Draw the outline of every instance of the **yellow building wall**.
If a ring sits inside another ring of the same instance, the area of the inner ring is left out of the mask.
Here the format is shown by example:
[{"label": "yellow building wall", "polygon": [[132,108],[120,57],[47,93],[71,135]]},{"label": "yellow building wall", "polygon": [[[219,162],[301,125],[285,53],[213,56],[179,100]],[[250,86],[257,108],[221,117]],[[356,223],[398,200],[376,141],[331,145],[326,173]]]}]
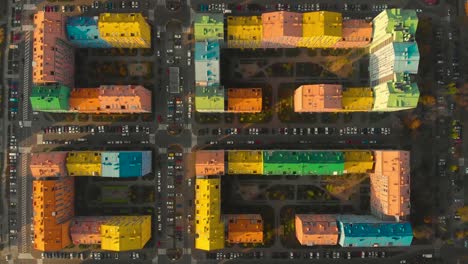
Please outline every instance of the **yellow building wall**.
[{"label": "yellow building wall", "polygon": [[101,38],[108,42],[108,43],[114,47],[125,48],[151,48],[151,28],[141,13],[101,13],[99,17],[98,25]]},{"label": "yellow building wall", "polygon": [[345,157],[345,162],[344,164],[346,173],[367,173],[371,171],[372,171],[374,164],[374,156],[372,151],[345,151],[344,155]]},{"label": "yellow building wall", "polygon": [[101,152],[83,152],[85,151],[74,152],[72,151],[68,153],[66,160],[66,165],[69,176],[102,176],[101,157]]},{"label": "yellow building wall", "polygon": [[298,46],[302,47],[317,48],[330,48],[334,46],[342,37],[342,17],[341,13],[325,11],[318,11],[316,12],[308,12],[303,14],[303,34],[302,38],[299,42]]},{"label": "yellow building wall", "polygon": [[256,174],[263,175],[263,151],[255,151],[251,150],[241,151],[234,150],[232,151],[228,151],[228,174]]},{"label": "yellow building wall", "polygon": [[262,43],[263,31],[263,25],[262,21],[261,16],[227,16],[227,40],[229,48],[257,48],[261,47]]},{"label": "yellow building wall", "polygon": [[221,249],[224,248],[224,225],[221,219],[220,205],[221,201],[220,192],[221,183],[220,178],[211,178],[209,179],[196,179],[195,184],[195,231],[196,235],[195,240],[195,248],[208,251]]},{"label": "yellow building wall", "polygon": [[101,249],[115,251],[125,251],[142,249],[151,237],[151,216],[147,215],[148,216],[115,216],[101,226]]}]

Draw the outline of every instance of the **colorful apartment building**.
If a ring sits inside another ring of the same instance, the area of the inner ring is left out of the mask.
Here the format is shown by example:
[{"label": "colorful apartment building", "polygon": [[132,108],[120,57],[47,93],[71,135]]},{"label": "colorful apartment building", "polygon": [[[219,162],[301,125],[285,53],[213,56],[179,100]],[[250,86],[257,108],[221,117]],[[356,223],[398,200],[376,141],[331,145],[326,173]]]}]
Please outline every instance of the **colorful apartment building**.
[{"label": "colorful apartment building", "polygon": [[374,151],[375,159],[375,167],[374,172],[370,174],[371,184],[371,211],[374,216],[384,219],[399,220],[410,214],[410,153],[407,151],[395,151],[393,150],[385,151],[378,150]]},{"label": "colorful apartment building", "polygon": [[419,62],[420,57],[418,47],[416,42],[393,42],[381,48],[370,54],[370,66],[369,64],[371,86],[373,86],[393,80],[393,75],[396,73],[417,74],[418,70]]},{"label": "colorful apartment building", "polygon": [[319,11],[315,12],[309,12],[303,13],[303,38],[299,42],[299,47],[316,48],[329,48],[334,47],[337,42],[342,38],[342,15],[341,13],[326,11]]},{"label": "colorful apartment building", "polygon": [[99,31],[98,24],[98,16],[93,17],[77,16],[75,17],[68,17],[66,24],[66,30],[68,41],[78,48],[110,48],[111,45],[101,38]]},{"label": "colorful apartment building", "polygon": [[220,86],[195,86],[195,108],[197,112],[224,112],[225,106],[225,92],[224,87]]},{"label": "colorful apartment building", "polygon": [[75,245],[90,245],[94,244],[101,245],[101,225],[105,224],[108,220],[112,218],[112,216],[77,216],[71,221],[70,232],[71,237],[72,241]]},{"label": "colorful apartment building", "polygon": [[290,150],[263,150],[263,174],[268,175],[341,175],[344,171],[344,159],[343,152],[339,151],[312,151]]},{"label": "colorful apartment building", "polygon": [[418,24],[418,18],[415,10],[395,9],[388,9],[383,11],[373,19],[373,38],[370,49],[370,53],[373,53],[379,49],[393,42],[415,42],[415,36]]},{"label": "colorful apartment building", "polygon": [[151,225],[151,215],[142,215],[140,216],[114,216],[109,219],[103,224],[101,226],[101,250],[120,251],[138,250],[143,248],[150,239],[152,234]]},{"label": "colorful apartment building", "polygon": [[349,112],[358,111],[371,111],[372,109],[374,100],[373,91],[370,87],[355,87],[351,88],[345,88],[342,92],[342,101],[343,111]]},{"label": "colorful apartment building", "polygon": [[227,112],[238,113],[258,113],[262,111],[262,88],[228,88],[228,105]]},{"label": "colorful apartment building", "polygon": [[374,154],[372,151],[362,150],[350,151],[352,150],[344,152],[345,161],[344,166],[345,173],[368,173],[373,171],[374,165]]},{"label": "colorful apartment building", "polygon": [[334,48],[362,48],[367,47],[371,43],[373,30],[372,29],[372,23],[367,22],[366,20],[360,19],[349,19],[347,20],[343,20],[342,25],[342,37],[334,46]]},{"label": "colorful apartment building", "polygon": [[302,85],[294,91],[294,112],[338,112],[343,110],[342,102],[342,85],[326,84],[315,84],[311,85]]},{"label": "colorful apartment building", "polygon": [[303,168],[303,175],[342,175],[344,172],[344,151],[304,151]]},{"label": "colorful apartment building", "polygon": [[69,111],[73,111],[87,113],[91,113],[100,111],[99,92],[99,88],[76,88],[71,90],[71,95],[69,101],[70,108]]},{"label": "colorful apartment building", "polygon": [[194,53],[195,63],[195,82],[197,86],[220,86],[220,45],[218,41],[211,41],[197,42],[195,44],[195,49]]},{"label": "colorful apartment building", "polygon": [[256,174],[263,175],[263,151],[247,150],[235,150],[231,151],[228,151],[228,174]]},{"label": "colorful apartment building", "polygon": [[224,243],[225,239],[224,234],[224,224],[221,220],[220,212],[221,198],[220,190],[221,186],[220,178],[213,178],[205,179],[197,178],[195,182],[195,247],[197,249],[209,251],[216,250],[224,248]]},{"label": "colorful apartment building", "polygon": [[102,177],[126,178],[133,177],[138,177],[146,175],[152,172],[152,155],[151,151],[105,151],[101,153],[101,163]]},{"label": "colorful apartment building", "polygon": [[412,228],[409,222],[388,222],[380,220],[372,216],[360,215],[341,215],[337,216],[340,235],[339,244],[343,247],[375,247],[410,246],[413,238],[413,233]]},{"label": "colorful apartment building", "polygon": [[228,48],[260,48],[262,45],[263,30],[262,17],[260,16],[227,16],[227,44]]},{"label": "colorful apartment building", "polygon": [[222,14],[196,13],[194,21],[194,33],[195,41],[217,40],[224,41],[224,18]]},{"label": "colorful apartment building", "polygon": [[196,176],[222,175],[226,174],[225,173],[225,154],[224,150],[219,150],[215,151],[196,151],[195,166]]},{"label": "colorful apartment building", "polygon": [[302,152],[297,151],[277,150],[273,150],[269,151],[265,150],[263,152],[263,174],[268,175],[302,175],[303,171],[303,158]]},{"label": "colorful apartment building", "polygon": [[373,87],[374,100],[373,111],[398,111],[407,109],[416,108],[419,100],[420,93],[418,88],[417,83],[411,81],[409,74],[403,74],[394,74],[393,80],[378,85]]},{"label": "colorful apartment building", "polygon": [[302,13],[291,12],[285,11],[279,11],[275,12],[262,13],[263,36],[262,40],[263,44],[263,48],[293,48],[297,47],[299,42],[302,38],[303,31],[302,26],[302,21],[303,17]]},{"label": "colorful apartment building", "polygon": [[335,215],[319,214],[295,214],[295,225],[296,237],[301,245],[307,246],[328,245],[336,245],[338,241],[339,234],[337,224],[337,220]]},{"label": "colorful apartment building", "polygon": [[141,13],[100,13],[98,23],[99,33],[102,39],[108,43],[113,47],[120,48],[151,48],[151,27],[147,22]]},{"label": "colorful apartment building", "polygon": [[59,177],[66,176],[67,172],[65,162],[67,156],[67,152],[46,152],[42,153],[35,153],[31,154],[31,158],[30,165],[31,175],[35,178],[55,177]]},{"label": "colorful apartment building", "polygon": [[74,52],[73,48],[66,39],[65,28],[66,17],[63,13],[38,11],[34,16],[33,49],[33,84],[58,83],[70,87],[74,87]]},{"label": "colorful apartment building", "polygon": [[101,157],[102,153],[97,151],[96,152],[90,151],[72,151],[68,152],[66,160],[66,165],[69,176],[102,176],[102,170]]},{"label": "colorful apartment building", "polygon": [[65,112],[69,110],[69,104],[70,90],[67,86],[56,84],[52,84],[50,85],[34,85],[31,92],[30,99],[31,104],[33,111],[61,112]]},{"label": "colorful apartment building", "polygon": [[151,173],[152,169],[152,151],[71,151],[69,152],[58,152],[36,153],[32,154],[30,167],[33,177],[39,178],[46,177],[75,176],[91,176],[114,177],[126,178],[129,177],[139,177]]},{"label": "colorful apartment building", "polygon": [[263,243],[263,222],[262,218],[260,214],[230,214],[224,216],[227,220],[228,237],[227,242],[235,244],[245,243],[254,244]]},{"label": "colorful apartment building", "polygon": [[151,96],[151,92],[144,87],[139,85],[102,85],[98,88],[76,88],[71,91],[70,104],[70,112],[91,113],[149,113],[152,111]]},{"label": "colorful apartment building", "polygon": [[37,180],[33,181],[33,213],[34,249],[42,251],[59,251],[71,244],[69,230],[70,222],[74,215],[74,179],[63,177],[55,180]]}]

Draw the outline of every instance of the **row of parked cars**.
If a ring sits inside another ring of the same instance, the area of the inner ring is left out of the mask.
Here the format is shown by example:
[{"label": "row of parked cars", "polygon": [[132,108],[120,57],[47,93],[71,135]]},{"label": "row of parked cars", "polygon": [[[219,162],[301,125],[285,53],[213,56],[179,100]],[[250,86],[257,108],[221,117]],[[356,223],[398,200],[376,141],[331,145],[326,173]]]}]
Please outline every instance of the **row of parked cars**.
[{"label": "row of parked cars", "polygon": [[66,125],[64,126],[51,126],[42,128],[43,134],[50,134],[54,133],[59,134],[90,133],[93,135],[96,133],[117,133],[123,136],[130,136],[131,133],[141,133],[150,134],[150,127],[143,126],[139,125],[133,126],[129,125],[115,126],[104,125],[96,126],[89,125],[85,126],[71,125]]},{"label": "row of parked cars", "polygon": [[18,111],[19,100],[18,95],[18,83],[15,81],[9,80],[8,84],[9,86],[9,97],[8,104],[9,118],[10,120],[14,120],[16,118]]},{"label": "row of parked cars", "polygon": [[81,252],[42,252],[41,254],[41,258],[44,259],[53,258],[72,259],[77,259],[84,260],[86,257],[85,253]]},{"label": "row of parked cars", "polygon": [[8,197],[10,206],[9,207],[9,223],[8,221],[10,243],[16,240],[18,230],[16,214],[17,206],[17,173],[18,147],[18,143],[16,137],[13,133],[12,127],[9,127],[8,133],[8,143],[9,147],[8,152],[8,158],[7,163],[8,169],[7,171],[8,177],[6,180],[7,188],[9,191],[9,195]]}]

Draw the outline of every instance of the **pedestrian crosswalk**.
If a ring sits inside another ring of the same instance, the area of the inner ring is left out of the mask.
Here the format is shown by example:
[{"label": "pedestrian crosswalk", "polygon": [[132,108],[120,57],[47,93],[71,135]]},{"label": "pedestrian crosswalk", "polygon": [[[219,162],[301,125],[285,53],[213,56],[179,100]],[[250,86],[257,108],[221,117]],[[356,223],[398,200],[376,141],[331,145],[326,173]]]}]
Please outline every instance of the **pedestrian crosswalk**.
[{"label": "pedestrian crosswalk", "polygon": [[[23,66],[24,67],[23,78],[23,98],[29,98],[30,82],[30,73],[29,75],[31,64],[30,65],[31,59],[31,31],[26,31],[25,34],[24,60],[25,62]],[[22,115],[23,120],[28,120],[29,118],[29,103],[27,99],[22,101]]]}]

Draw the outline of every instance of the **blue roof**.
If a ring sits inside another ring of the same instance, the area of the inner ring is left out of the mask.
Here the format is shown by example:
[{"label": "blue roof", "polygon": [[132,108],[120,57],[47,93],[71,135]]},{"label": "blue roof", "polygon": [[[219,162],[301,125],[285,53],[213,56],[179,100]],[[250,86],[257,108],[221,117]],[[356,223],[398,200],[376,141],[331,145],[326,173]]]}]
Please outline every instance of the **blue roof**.
[{"label": "blue roof", "polygon": [[101,38],[99,33],[98,26],[98,17],[90,17],[78,16],[76,17],[69,17],[66,24],[67,37],[70,42],[76,46],[80,48],[108,48],[112,46]]},{"label": "blue roof", "polygon": [[344,247],[368,247],[379,246],[383,247],[388,246],[410,246],[413,238],[412,228],[409,222],[388,222],[382,221],[372,216],[343,215],[338,217],[338,224],[340,232],[340,239],[339,244]]}]

